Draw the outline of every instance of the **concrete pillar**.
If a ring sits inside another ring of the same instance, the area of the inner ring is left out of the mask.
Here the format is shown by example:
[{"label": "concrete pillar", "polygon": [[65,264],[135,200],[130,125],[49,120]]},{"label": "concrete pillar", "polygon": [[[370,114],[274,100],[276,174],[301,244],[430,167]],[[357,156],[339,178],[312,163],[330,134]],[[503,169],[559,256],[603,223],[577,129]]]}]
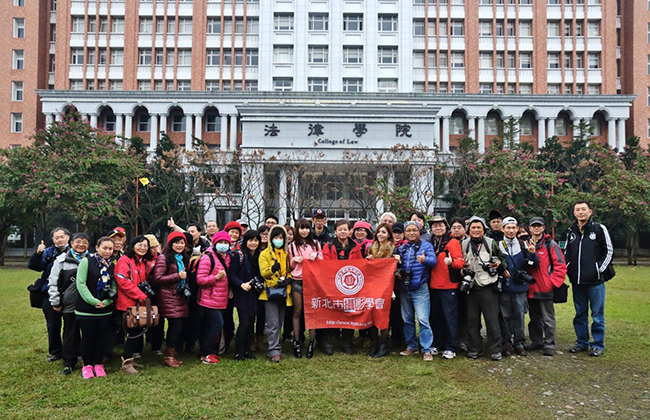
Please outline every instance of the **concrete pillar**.
[{"label": "concrete pillar", "polygon": [[280,225],[285,225],[287,220],[286,221],[287,209],[287,201],[289,197],[287,185],[287,175],[286,168],[282,167],[279,172],[279,178],[278,201],[279,199],[278,208],[278,217]]},{"label": "concrete pillar", "polygon": [[478,117],[477,139],[478,145],[478,149],[479,153],[484,153],[485,151],[485,117],[481,116]]},{"label": "concrete pillar", "polygon": [[477,138],[476,131],[476,117],[468,117],[468,136],[474,140],[478,139]]},{"label": "concrete pillar", "polygon": [[119,137],[123,136],[123,114],[115,114],[116,121],[115,126],[115,137]]},{"label": "concrete pillar", "polygon": [[203,128],[202,115],[198,113],[195,117],[194,137],[195,137],[200,140],[202,139],[202,132]]},{"label": "concrete pillar", "polygon": [[516,130],[513,134],[513,144],[519,144],[520,140],[520,131],[521,129],[519,120],[515,118],[511,118],[512,121],[516,123],[513,127]]},{"label": "concrete pillar", "polygon": [[625,147],[626,143],[625,123],[625,119],[621,119],[623,118],[617,120],[618,136],[617,134],[618,149],[619,153],[623,151]]},{"label": "concrete pillar", "polygon": [[437,115],[433,120],[433,143],[436,148],[441,149],[440,136],[440,119]]},{"label": "concrete pillar", "polygon": [[546,122],[545,118],[540,118],[536,121],[538,121],[538,149],[542,149],[545,145],[546,139]]},{"label": "concrete pillar", "polygon": [[548,126],[547,133],[547,137],[552,137],[556,135],[555,132],[555,122],[556,118],[548,118],[547,124]]},{"label": "concrete pillar", "polygon": [[222,152],[226,151],[227,147],[228,139],[228,115],[226,114],[221,114],[221,121],[220,144],[220,149]]},{"label": "concrete pillar", "polygon": [[124,133],[124,137],[130,139],[132,136],[133,116],[132,114],[125,114],[125,122]]},{"label": "concrete pillar", "polygon": [[[97,114],[90,114],[90,124],[93,128],[97,128],[98,116]],[[61,115],[59,114],[57,114],[57,121],[60,121]]]},{"label": "concrete pillar", "polygon": [[55,116],[55,121],[58,122],[62,121],[63,115],[60,113],[56,113]]},{"label": "concrete pillar", "polygon": [[191,151],[193,148],[193,140],[192,136],[193,132],[193,115],[191,114],[186,114],[185,117],[186,126],[185,135],[185,147],[187,151]]},{"label": "concrete pillar", "polygon": [[230,119],[229,144],[229,150],[231,151],[235,151],[237,147],[237,139],[238,123],[237,119],[238,115],[236,114],[232,114],[234,115],[230,115]]},{"label": "concrete pillar", "polygon": [[162,136],[163,132],[166,133],[167,133],[167,116],[166,114],[162,114],[161,116],[160,114],[160,122],[159,133],[160,133],[158,138],[160,139]]},{"label": "concrete pillar", "polygon": [[153,151],[157,148],[158,142],[158,117],[160,117],[156,114],[150,114],[150,142],[149,151]]},{"label": "concrete pillar", "polygon": [[609,118],[607,119],[608,127],[608,145],[613,149],[617,147],[616,134],[616,120],[613,118]]},{"label": "concrete pillar", "polygon": [[50,113],[49,113],[47,114],[46,115],[46,126],[48,126],[52,124],[54,122],[55,118],[54,114]]},{"label": "concrete pillar", "polygon": [[449,128],[450,117],[448,116],[443,116],[442,119],[442,150],[445,154],[449,152],[450,137]]}]

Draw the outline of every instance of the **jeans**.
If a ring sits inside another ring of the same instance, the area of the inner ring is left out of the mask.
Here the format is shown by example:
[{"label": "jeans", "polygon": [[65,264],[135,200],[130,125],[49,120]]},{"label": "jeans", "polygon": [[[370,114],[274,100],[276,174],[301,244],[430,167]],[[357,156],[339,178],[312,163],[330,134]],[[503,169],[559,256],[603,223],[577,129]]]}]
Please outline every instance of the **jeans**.
[{"label": "jeans", "polygon": [[487,335],[487,344],[490,354],[501,352],[501,338],[499,322],[499,293],[493,285],[483,287],[476,287],[471,288],[467,300],[467,332],[469,337],[468,352],[477,353],[481,353],[482,350],[480,332],[481,312],[485,320]]},{"label": "jeans", "polygon": [[[584,348],[592,347],[599,349],[604,349],[605,321],[604,315],[605,299],[605,283],[597,285],[572,285],[573,289],[573,297],[576,314],[573,323],[577,338],[575,343]],[[588,312],[591,308],[592,325],[591,326],[591,333],[593,341],[589,343],[589,325]]]},{"label": "jeans", "polygon": [[181,349],[183,344],[183,331],[186,318],[167,318],[168,326],[167,331],[166,348]]},{"label": "jeans", "polygon": [[84,365],[101,365],[105,350],[108,329],[111,322],[111,315],[106,316],[90,317],[77,317],[77,322],[81,330],[81,354]]},{"label": "jeans", "polygon": [[432,327],[434,335],[434,344],[438,349],[451,351],[455,352],[458,346],[458,289],[430,289],[430,299],[431,305],[430,312],[430,323]]},{"label": "jeans", "polygon": [[554,349],[555,345],[555,335],[556,327],[554,305],[552,299],[529,299],[529,311],[530,321],[528,325],[530,339],[533,347],[542,347],[546,349]]},{"label": "jeans", "polygon": [[433,332],[429,324],[430,312],[430,308],[429,287],[427,283],[423,283],[416,291],[402,290],[400,292],[401,310],[404,323],[404,331],[407,347],[412,350],[418,350],[418,345],[415,327],[415,316],[417,316],[420,331],[420,344],[423,353],[432,352]]},{"label": "jeans", "polygon": [[501,293],[500,300],[500,309],[501,317],[499,318],[502,344],[514,344],[514,347],[522,347],[525,342],[525,315],[527,311],[527,292],[521,292],[519,293]]},{"label": "jeans", "polygon": [[268,356],[271,357],[277,355],[281,355],[281,350],[280,335],[286,308],[286,301],[278,302],[265,301],[264,305],[266,317],[266,321],[268,341]]},{"label": "jeans", "polygon": [[237,311],[239,320],[239,324],[236,332],[235,341],[235,350],[236,354],[244,354],[248,352],[252,343],[254,334],[254,314],[249,313],[247,310],[238,308]]},{"label": "jeans", "polygon": [[201,320],[203,332],[201,340],[201,348],[200,355],[203,357],[216,353],[217,349],[217,340],[222,331],[223,325],[223,319],[221,310],[202,307],[203,316]]},{"label": "jeans", "polygon": [[46,322],[48,337],[48,351],[50,355],[61,355],[62,351],[62,340],[61,336],[62,320],[62,313],[54,311],[49,300],[49,294],[44,293],[42,309]]}]

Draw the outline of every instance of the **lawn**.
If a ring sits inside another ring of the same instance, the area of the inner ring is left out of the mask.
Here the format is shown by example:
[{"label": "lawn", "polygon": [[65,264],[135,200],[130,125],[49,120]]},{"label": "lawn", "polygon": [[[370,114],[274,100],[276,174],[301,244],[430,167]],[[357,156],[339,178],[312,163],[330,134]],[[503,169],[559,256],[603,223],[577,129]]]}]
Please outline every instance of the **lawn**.
[{"label": "lawn", "polygon": [[600,359],[585,354],[573,355],[565,351],[573,342],[573,304],[557,305],[558,354],[552,359],[537,353],[524,357],[511,356],[498,363],[483,359],[473,361],[460,357],[449,361],[436,358],[433,363],[425,363],[419,357],[401,358],[395,348],[391,357],[369,361],[361,348],[352,357],[338,353],[330,358],[319,353],[311,360],[292,358],[288,344],[281,364],[272,364],[263,358],[239,363],[229,354],[216,366],[203,365],[196,357],[180,354],[185,363],[179,370],[163,367],[159,358],[146,349],[140,362],[146,365],[137,376],[121,375],[117,361],[107,367],[108,377],[83,381],[78,370],[70,377],[60,376],[61,362],[48,363],[45,325],[41,311],[29,307],[27,286],[36,277],[34,272],[20,269],[0,269],[0,409],[4,418],[166,418],[374,418],[532,418],[648,418],[650,414],[650,309],[650,268],[620,267],[616,278],[607,285],[606,320],[607,324],[606,351]]}]

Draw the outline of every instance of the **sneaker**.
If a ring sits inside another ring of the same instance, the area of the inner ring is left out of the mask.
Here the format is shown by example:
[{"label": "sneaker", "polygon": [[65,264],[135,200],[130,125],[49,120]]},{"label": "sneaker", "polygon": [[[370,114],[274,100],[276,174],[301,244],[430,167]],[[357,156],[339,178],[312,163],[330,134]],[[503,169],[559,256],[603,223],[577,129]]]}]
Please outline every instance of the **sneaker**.
[{"label": "sneaker", "polygon": [[64,367],[60,373],[61,375],[65,375],[66,376],[71,375],[73,370],[72,367]]},{"label": "sneaker", "polygon": [[55,354],[50,356],[45,360],[48,362],[53,362],[61,359],[61,355],[59,354]]},{"label": "sneaker", "polygon": [[433,356],[432,352],[424,352],[423,356],[423,360],[426,362],[434,361],[433,360]]},{"label": "sneaker", "polygon": [[400,352],[399,354],[402,356],[409,356],[417,352],[417,350],[409,349],[411,348],[406,348],[406,349]]},{"label": "sneaker", "polygon": [[589,351],[589,355],[595,357],[599,357],[602,355],[603,351],[603,349],[597,348],[592,347]]},{"label": "sneaker", "polygon": [[460,343],[459,347],[461,351],[463,351],[467,352],[468,349],[466,344],[464,343]]},{"label": "sneaker", "polygon": [[449,360],[455,358],[456,354],[455,352],[449,350],[445,350],[442,355],[443,360],[444,359],[448,359]]},{"label": "sneaker", "polygon": [[90,365],[84,365],[82,369],[82,375],[83,379],[90,379],[95,377],[94,370],[93,372],[93,367]]},{"label": "sneaker", "polygon": [[467,358],[474,360],[478,358],[478,353],[476,352],[468,352],[467,354]]},{"label": "sneaker", "polygon": [[235,359],[235,360],[240,361],[245,361],[246,359],[246,357],[242,354],[236,354]]},{"label": "sneaker", "polygon": [[157,356],[163,356],[164,354],[161,350],[157,350],[153,352],[155,353],[154,354]]},{"label": "sneaker", "polygon": [[502,360],[502,353],[498,352],[491,354],[491,360],[495,361],[499,361]]},{"label": "sneaker", "polygon": [[216,364],[220,362],[219,358],[212,354],[209,354],[211,355],[201,357],[201,359],[202,363],[207,364]]},{"label": "sneaker", "polygon": [[439,354],[439,352],[438,348],[434,347],[433,347],[431,352],[434,356]]},{"label": "sneaker", "polygon": [[542,354],[545,356],[553,357],[555,354],[555,352],[553,348],[544,348]]},{"label": "sneaker", "polygon": [[256,359],[256,356],[251,354],[252,353],[246,352],[243,354],[246,359]]},{"label": "sneaker", "polygon": [[275,363],[279,363],[281,359],[281,356],[279,355],[273,355],[270,359],[271,362]]},{"label": "sneaker", "polygon": [[106,373],[103,365],[95,365],[94,368],[95,376],[98,377],[105,377],[106,375]]},{"label": "sneaker", "polygon": [[578,353],[587,351],[588,349],[577,344],[575,345],[569,349],[569,352],[572,353]]}]

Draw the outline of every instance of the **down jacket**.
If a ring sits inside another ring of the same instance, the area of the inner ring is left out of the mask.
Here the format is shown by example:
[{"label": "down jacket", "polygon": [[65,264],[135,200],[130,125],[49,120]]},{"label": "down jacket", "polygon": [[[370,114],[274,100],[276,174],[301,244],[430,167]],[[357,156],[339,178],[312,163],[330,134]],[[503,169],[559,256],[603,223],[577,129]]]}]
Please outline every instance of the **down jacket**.
[{"label": "down jacket", "polygon": [[536,267],[526,267],[527,272],[536,279],[536,283],[529,286],[528,297],[532,299],[553,299],[553,289],[559,287],[564,283],[567,273],[567,269],[562,251],[557,243],[551,239],[550,235],[544,234],[541,239],[536,245],[536,252],[540,264]]},{"label": "down jacket", "polygon": [[228,285],[228,275],[218,280],[214,277],[222,270],[227,273],[230,265],[230,255],[227,253],[222,256],[227,267],[223,266],[212,246],[205,251],[199,262],[197,272],[197,283],[199,287],[197,302],[200,306],[211,309],[226,309],[228,302],[228,296],[229,292]]},{"label": "down jacket", "polygon": [[[408,242],[400,247],[399,252],[401,259],[402,266],[407,272],[411,272],[412,276],[408,290],[415,291],[423,284],[428,283],[431,274],[431,270],[436,264],[437,260],[433,246],[430,242],[420,239],[416,242]],[[424,254],[425,258],[424,263],[419,263],[416,256]]]},{"label": "down jacket", "polygon": [[161,254],[157,257],[154,269],[154,280],[155,284],[159,289],[156,296],[160,315],[166,318],[184,318],[189,316],[189,302],[181,291],[176,288],[180,280],[177,262],[174,260],[168,264],[165,254]]},{"label": "down jacket", "polygon": [[148,296],[138,288],[138,284],[147,280],[147,276],[149,271],[149,266],[147,262],[136,256],[132,259],[125,255],[118,260],[114,270],[117,286],[117,291],[118,295],[116,305],[116,309],[120,311],[125,311],[130,307],[135,306],[137,302],[144,302]]}]

